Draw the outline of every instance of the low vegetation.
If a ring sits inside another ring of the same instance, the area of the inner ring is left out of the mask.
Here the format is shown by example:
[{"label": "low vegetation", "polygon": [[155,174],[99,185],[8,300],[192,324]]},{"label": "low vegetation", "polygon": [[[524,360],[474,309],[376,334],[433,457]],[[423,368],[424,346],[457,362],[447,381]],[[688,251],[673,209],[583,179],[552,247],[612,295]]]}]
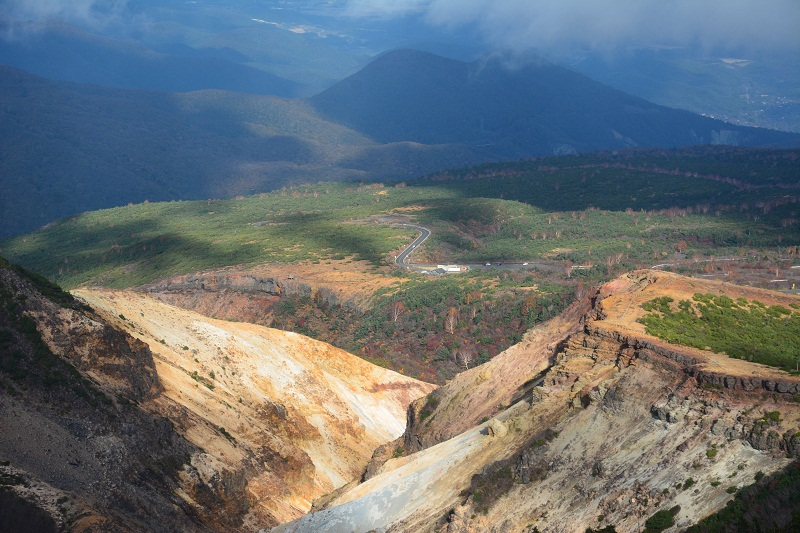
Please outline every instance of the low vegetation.
[{"label": "low vegetation", "polygon": [[430,417],[435,410],[439,405],[440,401],[435,391],[426,397],[425,403],[420,411],[420,420],[424,421]]},{"label": "low vegetation", "polygon": [[[458,191],[463,200],[436,209],[436,217],[456,224],[463,234],[488,234],[496,257],[514,257],[510,249],[521,249],[534,258],[546,254],[575,264],[590,263],[606,267],[618,253],[621,261],[630,265],[658,260],[677,251],[684,255],[737,253],[741,247],[779,247],[798,244],[797,199],[783,188],[797,179],[793,152],[701,147],[674,151],[646,150],[539,159],[531,161],[492,164],[441,173],[412,183],[420,186]],[[467,247],[466,257],[488,257],[480,247],[470,253],[469,246],[454,235],[449,242],[454,248]],[[514,204],[481,201],[490,198],[512,200]],[[505,216],[492,216],[500,210]]]},{"label": "low vegetation", "polygon": [[545,281],[542,277],[524,273],[507,272],[492,274],[477,271],[459,276],[444,276],[427,280],[414,279],[375,294],[371,307],[365,310],[356,309],[330,304],[317,294],[308,297],[286,296],[272,309],[272,327],[302,333],[359,355],[372,362],[425,380],[442,383],[456,373],[485,362],[521,339],[527,329],[560,313],[573,298],[575,290],[563,283]]},{"label": "low vegetation", "polygon": [[474,509],[481,514],[486,514],[495,503],[513,487],[514,483],[514,478],[512,474],[511,468],[504,460],[487,466],[482,473],[473,475],[470,487],[463,495],[467,496],[471,495]]},{"label": "low vegetation", "polygon": [[647,533],[659,533],[673,526],[675,522],[675,517],[680,511],[680,506],[676,506],[670,509],[658,511],[646,520],[644,532]]},{"label": "low vegetation", "polygon": [[[2,254],[69,288],[89,281],[115,287],[132,287],[168,276],[233,265],[311,261],[350,258],[367,260],[377,267],[389,264],[393,254],[409,243],[415,231],[366,220],[375,215],[406,214],[433,230],[433,235],[417,253],[416,261],[476,262],[550,260],[564,265],[563,276],[597,278],[627,269],[650,266],[666,259],[734,255],[749,259],[780,255],[791,258],[799,253],[797,196],[791,193],[796,180],[796,151],[758,150],[706,147],[673,151],[651,150],[594,154],[489,165],[441,173],[419,180],[387,186],[379,184],[319,182],[236,199],[140,204],[92,212],[63,219],[29,235],[0,241]],[[573,270],[572,265],[592,268]]]},{"label": "low vegetation", "polygon": [[721,510],[705,518],[686,531],[690,533],[721,533],[731,531],[762,531],[791,532],[800,530],[800,463],[794,462],[780,473],[770,476],[759,475],[756,483],[738,490],[734,487],[730,493],[735,493],[735,497]]},{"label": "low vegetation", "polygon": [[[671,262],[711,275],[733,279],[732,262],[713,262],[718,256],[737,257],[739,267],[787,268],[800,252],[795,184],[797,151],[760,150],[704,147],[678,150],[639,150],[493,164],[440,173],[403,184],[317,182],[236,199],[140,204],[86,213],[56,222],[34,233],[0,242],[0,249],[14,261],[40,272],[30,280],[64,306],[72,297],[47,285],[52,280],[70,289],[85,282],[126,289],[167,277],[232,266],[303,263],[333,270],[333,260],[365,260],[375,272],[405,278],[404,282],[378,292],[360,310],[342,307],[317,294],[281,297],[266,319],[272,326],[309,335],[357,354],[377,364],[429,381],[443,382],[457,372],[484,362],[520,339],[528,328],[559,313],[575,294],[622,271]],[[799,368],[793,353],[785,351],[796,332],[797,310],[745,308],[714,300],[692,302],[689,310],[667,308],[668,314],[654,309],[647,318],[649,330],[679,342],[781,366]],[[532,262],[530,272],[487,271],[437,278],[415,275],[392,266],[393,258],[417,233],[409,227],[390,225],[401,217],[432,229],[433,235],[414,252],[414,261],[435,263]],[[709,338],[733,326],[736,336]],[[760,327],[762,311],[769,327]]]},{"label": "low vegetation", "polygon": [[672,343],[712,350],[733,357],[777,367],[790,371],[797,371],[800,360],[800,354],[797,350],[797,340],[800,336],[800,313],[779,305],[768,306],[756,300],[750,301],[743,299],[734,300],[724,295],[719,296],[697,293],[692,300],[682,300],[675,305],[672,298],[664,297],[651,300],[641,306],[650,313],[638,320],[645,325],[648,333]]}]

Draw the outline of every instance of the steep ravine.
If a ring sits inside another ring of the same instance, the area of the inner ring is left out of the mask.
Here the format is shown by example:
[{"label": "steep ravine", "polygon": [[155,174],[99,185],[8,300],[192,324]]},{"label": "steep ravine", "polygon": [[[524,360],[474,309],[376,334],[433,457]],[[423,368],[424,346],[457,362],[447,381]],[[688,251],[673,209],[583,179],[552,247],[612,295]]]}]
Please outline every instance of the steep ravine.
[{"label": "steep ravine", "polygon": [[308,512],[313,500],[359,477],[375,447],[403,433],[406,407],[412,400],[431,391],[434,387],[381,368],[331,346],[300,335],[249,324],[218,321],[134,293],[93,290],[76,293],[108,320],[119,324],[150,346],[164,391],[148,407],[171,418],[186,438],[204,450],[203,461],[207,476],[236,479],[255,514],[249,519],[255,524],[263,515],[276,524]]},{"label": "steep ravine", "polygon": [[302,336],[248,324],[219,321],[167,305],[141,294],[96,290],[81,290],[77,300],[54,289],[55,301],[44,297],[37,286],[8,266],[0,265],[0,477],[5,490],[0,525],[20,526],[41,518],[57,529],[69,531],[250,531],[303,516],[310,508],[313,500],[360,477],[375,447],[402,435],[409,403],[435,387],[382,369],[333,347]]},{"label": "steep ravine", "polygon": [[[682,296],[698,290],[694,281],[676,275],[641,271],[620,278],[600,288],[578,328],[555,320],[531,331],[524,342],[460,377],[411,406],[411,424],[399,445],[414,445],[416,453],[373,465],[369,479],[338,496],[323,509],[272,531],[444,531],[453,532],[566,531],[583,532],[587,528],[614,525],[619,532],[639,531],[648,517],[660,510],[675,510],[675,528],[682,528],[723,507],[737,489],[780,470],[800,454],[800,378],[766,367],[704,351],[667,344],[647,335],[636,321],[638,302],[664,294]],[[714,283],[704,283],[702,290],[797,304],[798,298]],[[505,388],[484,385],[488,382],[513,384]],[[496,406],[489,415],[482,406]]]}]

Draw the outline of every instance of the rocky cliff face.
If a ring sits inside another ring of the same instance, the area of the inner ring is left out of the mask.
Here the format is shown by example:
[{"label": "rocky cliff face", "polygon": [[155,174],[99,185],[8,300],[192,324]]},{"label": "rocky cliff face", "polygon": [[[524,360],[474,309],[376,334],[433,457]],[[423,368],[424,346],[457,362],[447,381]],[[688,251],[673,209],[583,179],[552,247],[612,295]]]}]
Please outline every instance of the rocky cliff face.
[{"label": "rocky cliff face", "polygon": [[[642,314],[639,303],[666,294],[680,296],[697,292],[696,281],[669,274],[637,272],[605,285],[583,309],[583,323],[554,321],[530,332],[523,343],[463,375],[413,405],[404,442],[420,451],[372,466],[370,479],[338,496],[322,510],[277,528],[273,532],[353,530],[480,532],[484,531],[583,531],[612,524],[619,531],[639,531],[648,517],[660,510],[674,510],[677,527],[684,527],[725,506],[737,489],[754,482],[755,478],[776,472],[798,457],[797,441],[800,436],[799,378],[774,369],[704,351],[668,344],[647,335],[635,319]],[[799,302],[796,297],[767,293],[750,294],[748,289],[706,282],[701,290],[786,304]],[[495,406],[489,413],[482,406]]]},{"label": "rocky cliff face", "polygon": [[122,329],[113,327],[77,302],[70,306],[61,305],[44,297],[26,280],[9,269],[0,269],[0,279],[3,289],[16,304],[18,313],[33,319],[42,338],[50,349],[67,360],[78,369],[95,379],[103,389],[139,401],[149,399],[159,392],[160,386],[150,351],[145,344],[133,338]]},{"label": "rocky cliff face", "polygon": [[[778,471],[800,455],[800,378],[777,370],[703,350],[668,344],[647,334],[639,322],[642,302],[664,295],[684,299],[699,291],[789,306],[800,304],[797,297],[648,271],[632,273],[607,284],[557,318],[530,331],[521,343],[481,366],[463,373],[439,389],[376,367],[332,347],[301,336],[248,324],[213,320],[137,293],[83,289],[78,302],[61,293],[47,299],[33,281],[4,266],[0,273],[0,480],[0,525],[13,530],[37,523],[43,531],[251,531],[276,526],[274,532],[303,531],[576,531],[611,524],[619,531],[636,531],[657,511],[672,510],[679,529],[725,506],[737,489]],[[768,527],[784,527],[791,514],[775,512]]]},{"label": "rocky cliff face", "polygon": [[16,509],[17,523],[0,511],[0,524],[28,525],[41,514],[52,528],[79,531],[250,531],[296,518],[309,511],[313,500],[361,476],[374,448],[403,434],[406,406],[435,387],[381,369],[342,351],[301,336],[252,325],[217,321],[166,305],[140,294],[100,291],[81,291],[81,300],[64,305],[46,299],[32,284],[8,268],[0,269],[0,294],[3,298],[0,325],[0,483],[10,488],[2,509]]},{"label": "rocky cliff face", "polygon": [[66,307],[45,298],[30,281],[9,268],[0,268],[0,449],[0,481],[6,490],[0,512],[0,523],[14,530],[26,531],[32,516],[43,530],[106,531],[132,531],[211,530],[218,521],[202,509],[195,508],[179,495],[184,487],[179,480],[180,470],[192,471],[189,459],[198,450],[178,433],[167,419],[138,406],[158,395],[161,388],[150,350],[79,303],[71,302]]},{"label": "rocky cliff face", "polygon": [[141,294],[95,290],[76,293],[109,321],[125,327],[131,334],[149,345],[154,355],[155,367],[164,390],[145,407],[172,420],[179,432],[205,452],[198,456],[200,479],[213,481],[243,507],[238,511],[244,523],[280,523],[302,515],[310,509],[313,500],[359,477],[376,447],[403,434],[407,404],[432,390],[432,386],[377,367],[343,351],[303,336],[249,324],[220,321],[167,305]]},{"label": "rocky cliff face", "polygon": [[525,398],[540,381],[542,372],[552,365],[563,342],[570,336],[580,331],[583,326],[583,317],[591,308],[591,297],[585,297],[571,306],[563,313],[542,326],[530,330],[521,342],[484,364],[459,374],[445,386],[437,390],[431,396],[417,400],[409,410],[404,442],[405,449],[412,452],[426,448],[459,434],[494,416],[497,412]]},{"label": "rocky cliff face", "polygon": [[264,265],[250,269],[234,268],[175,277],[142,287],[140,291],[169,304],[200,313],[209,317],[234,320],[270,326],[272,309],[282,296],[303,296],[312,297],[333,306],[359,308],[367,305],[370,295],[379,288],[404,279],[372,273],[373,265],[356,261],[330,261],[323,264]]}]

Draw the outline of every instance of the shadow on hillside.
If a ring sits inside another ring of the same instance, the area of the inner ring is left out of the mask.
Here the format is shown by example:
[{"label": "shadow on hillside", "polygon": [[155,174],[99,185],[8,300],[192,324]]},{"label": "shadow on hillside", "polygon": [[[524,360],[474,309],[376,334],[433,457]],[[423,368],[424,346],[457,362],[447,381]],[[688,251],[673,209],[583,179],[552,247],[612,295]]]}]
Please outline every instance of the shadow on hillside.
[{"label": "shadow on hillside", "polygon": [[23,251],[14,255],[12,260],[69,288],[89,280],[93,283],[119,288],[138,285],[170,274],[195,272],[210,267],[244,263],[248,256],[242,248],[228,245],[224,242],[202,240],[160,225],[156,217],[152,218],[108,225],[82,226],[79,231],[69,231],[77,223],[78,217],[57,222],[51,228],[9,241],[18,245]]},{"label": "shadow on hillside", "polygon": [[[305,213],[301,214],[288,215],[283,219],[287,224],[271,227],[271,233],[288,243],[296,242],[298,233],[297,228],[304,227],[303,240],[311,243],[310,249],[323,250],[329,250],[332,257],[353,257],[358,260],[375,261],[380,260],[385,249],[385,236],[380,233],[365,231],[365,226],[361,224],[351,224],[333,223],[328,215],[320,213]],[[314,228],[318,231],[308,231],[308,228]]]}]

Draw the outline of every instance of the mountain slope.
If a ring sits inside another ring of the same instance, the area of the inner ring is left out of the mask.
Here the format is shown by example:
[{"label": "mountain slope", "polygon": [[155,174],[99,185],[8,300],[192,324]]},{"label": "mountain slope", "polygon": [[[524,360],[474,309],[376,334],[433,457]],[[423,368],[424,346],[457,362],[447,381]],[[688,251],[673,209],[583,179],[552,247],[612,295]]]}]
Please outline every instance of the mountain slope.
[{"label": "mountain slope", "polygon": [[762,145],[797,140],[794,135],[735,126],[682,111],[662,107],[602,85],[576,73],[540,60],[521,65],[510,65],[501,58],[489,58],[472,63],[466,63],[412,50],[398,50],[384,55],[360,71],[311,99],[314,106],[328,118],[347,125],[380,142],[409,141],[433,144],[454,143],[480,148],[496,158],[516,158],[576,151],[580,152],[636,146],[680,146],[696,144],[725,144]]},{"label": "mountain slope", "polygon": [[[157,370],[165,391],[155,409],[166,411],[180,405],[182,425],[188,439],[207,451],[209,464],[246,473],[248,492],[256,506],[278,523],[308,511],[313,500],[359,477],[374,448],[403,434],[407,404],[434,387],[383,369],[343,351],[299,335],[246,324],[212,320],[133,293],[82,290],[76,293],[108,320],[119,323],[151,346]],[[209,425],[223,433],[207,434]],[[270,466],[265,470],[256,466],[266,462]]]},{"label": "mountain slope", "polygon": [[[148,347],[95,316],[90,310],[38,277],[29,278],[0,260],[0,458],[0,477],[3,487],[3,503],[0,507],[0,523],[11,530],[26,531],[38,523],[44,531],[99,531],[113,529],[123,531],[213,530],[213,522],[222,527],[230,524],[226,517],[211,518],[208,513],[226,508],[225,498],[219,490],[199,480],[179,479],[179,471],[189,475],[196,473],[188,458],[200,451],[182,437],[167,419],[139,407],[160,394],[162,388]],[[195,489],[205,493],[208,507],[193,506],[186,492]]]},{"label": "mountain slope", "polygon": [[142,202],[226,197],[268,191],[288,184],[326,180],[409,178],[444,167],[480,161],[471,150],[456,146],[430,146],[408,143],[378,145],[358,133],[321,118],[305,101],[221,91],[205,91],[181,94],[121,89],[46,80],[11,67],[0,66],[0,135],[0,174],[5,195],[0,196],[0,235],[5,236],[32,230],[57,218],[84,211]]},{"label": "mountain slope", "polygon": [[208,149],[214,145],[225,147],[225,140],[190,123],[170,110],[170,96],[158,93],[138,93],[48,81],[9,67],[1,67],[0,78],[3,105],[0,129],[3,138],[1,167],[4,192],[0,213],[6,234],[22,231],[81,210],[159,199],[176,199],[193,189],[195,198],[203,198],[205,176],[197,171],[204,166],[207,173],[221,172],[223,164],[219,152]]},{"label": "mountain slope", "polygon": [[797,143],[798,135],[734,126],[688,113],[657,106],[601,85],[568,70],[541,62],[512,69],[496,58],[470,64],[412,51],[398,51],[379,58],[360,72],[309,100],[211,90],[186,93],[168,93],[49,81],[10,67],[0,67],[0,136],[0,174],[6,194],[0,197],[0,237],[20,233],[77,212],[135,202],[224,197],[265,192],[291,183],[338,180],[405,180],[446,168],[460,167],[485,161],[638,146],[675,146],[704,143],[756,145]]},{"label": "mountain slope", "polygon": [[82,291],[91,308],[39,278],[24,278],[4,262],[0,271],[0,482],[7,489],[0,512],[0,524],[8,524],[5,509],[27,509],[21,526],[29,527],[40,508],[54,527],[78,531],[250,531],[296,518],[308,511],[313,500],[361,476],[374,448],[403,434],[407,404],[435,387],[375,366],[342,351],[301,336],[250,325],[216,321],[168,306],[141,295],[98,291]]},{"label": "mountain slope", "polygon": [[[703,350],[668,344],[648,334],[636,319],[646,313],[639,304],[664,295],[686,299],[697,290],[771,305],[800,306],[797,297],[651,271],[637,271],[609,283],[593,296],[592,310],[584,316],[585,326],[577,331],[561,330],[560,322],[545,323],[531,331],[529,340],[548,337],[552,363],[538,380],[538,346],[534,341],[509,350],[485,365],[471,370],[412,406],[406,438],[415,434],[425,449],[371,468],[377,475],[339,495],[328,507],[294,522],[274,528],[272,532],[349,530],[363,532],[375,529],[390,531],[584,531],[589,527],[612,525],[620,532],[639,531],[644,522],[659,511],[672,511],[677,527],[684,527],[723,507],[737,489],[781,469],[800,455],[800,411],[795,400],[800,392],[800,378],[775,369]],[[480,400],[487,397],[486,406],[497,405],[500,412],[461,426],[461,418],[473,419]],[[789,511],[769,518],[775,527],[785,527],[793,519]],[[506,380],[524,385],[505,387],[492,399],[492,383],[503,385]],[[450,426],[453,437],[441,433]]]},{"label": "mountain slope", "polygon": [[691,111],[737,124],[797,132],[800,128],[798,113],[800,109],[800,67],[797,56],[788,50],[770,54],[757,54],[745,52],[720,54],[688,48],[635,48],[612,57],[589,52],[566,62],[565,66],[600,82],[659,104]]},{"label": "mountain slope", "polygon": [[219,51],[216,55],[196,53],[190,48],[169,53],[159,53],[145,46],[98,36],[66,23],[20,24],[3,23],[0,19],[0,30],[4,30],[8,35],[23,34],[23,38],[3,39],[0,49],[0,64],[11,65],[44,77],[61,80],[124,88],[180,92],[215,89],[290,97],[297,96],[300,89],[299,84],[241,63],[245,59],[232,51]]}]

